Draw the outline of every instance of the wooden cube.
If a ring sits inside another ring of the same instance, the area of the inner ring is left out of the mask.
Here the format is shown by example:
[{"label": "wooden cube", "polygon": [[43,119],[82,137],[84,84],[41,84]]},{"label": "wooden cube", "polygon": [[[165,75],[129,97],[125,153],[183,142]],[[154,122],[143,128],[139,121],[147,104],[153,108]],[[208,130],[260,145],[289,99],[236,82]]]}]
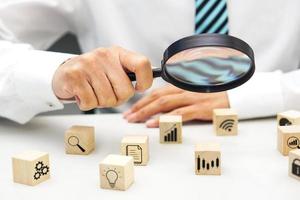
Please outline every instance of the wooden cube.
[{"label": "wooden cube", "polygon": [[124,190],[128,189],[130,185],[134,182],[134,165],[133,158],[132,156],[114,155],[108,155],[100,164],[99,169],[100,167],[100,187],[106,189],[120,190]]},{"label": "wooden cube", "polygon": [[201,143],[203,144],[198,144],[196,145],[195,154],[195,174],[198,175],[221,175],[221,158],[220,145],[216,143]]},{"label": "wooden cube", "polygon": [[300,149],[296,149],[298,150],[293,150],[289,152],[289,174],[290,176],[299,180],[300,180]]},{"label": "wooden cube", "polygon": [[216,135],[220,136],[237,135],[238,131],[238,117],[237,112],[232,109],[214,109],[213,112],[213,120],[214,128]]},{"label": "wooden cube", "polygon": [[293,125],[291,126],[280,126],[278,127],[277,142],[277,147],[280,152],[285,156],[287,156],[289,152],[290,151],[294,149],[300,148],[300,125]]},{"label": "wooden cube", "polygon": [[12,157],[13,177],[14,182],[28,185],[33,186],[38,184],[50,178],[49,156],[48,153],[36,151],[28,151],[16,155]]},{"label": "wooden cube", "polygon": [[283,112],[277,114],[277,122],[278,126],[283,126],[296,125],[300,125],[300,112],[295,110],[291,110]]},{"label": "wooden cube", "polygon": [[160,136],[160,143],[182,143],[182,116],[176,115],[162,115],[164,116],[160,116],[159,120]]},{"label": "wooden cube", "polygon": [[95,146],[95,140],[94,127],[86,126],[72,126],[71,128],[66,131],[64,139],[65,145],[65,152],[68,154],[73,154],[86,155],[90,153],[94,150]]},{"label": "wooden cube", "polygon": [[121,154],[124,155],[128,156],[132,156],[134,160],[134,164],[137,165],[147,165],[149,157],[148,142],[148,136],[126,136],[122,139],[121,146]]}]

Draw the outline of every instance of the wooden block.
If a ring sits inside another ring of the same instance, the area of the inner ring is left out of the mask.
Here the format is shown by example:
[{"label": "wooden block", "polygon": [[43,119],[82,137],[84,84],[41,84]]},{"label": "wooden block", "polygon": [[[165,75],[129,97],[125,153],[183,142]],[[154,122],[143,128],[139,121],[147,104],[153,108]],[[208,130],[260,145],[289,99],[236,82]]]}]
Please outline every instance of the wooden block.
[{"label": "wooden block", "polygon": [[108,155],[100,164],[99,169],[100,167],[100,187],[105,189],[124,190],[128,189],[130,185],[134,182],[134,165],[133,158],[132,156],[114,155]]},{"label": "wooden block", "polygon": [[122,139],[121,146],[121,154],[124,155],[128,156],[132,156],[134,160],[134,164],[137,165],[147,165],[149,157],[149,153],[148,136],[126,136]]},{"label": "wooden block", "polygon": [[28,185],[33,186],[38,184],[50,178],[49,157],[48,153],[35,151],[28,151],[16,155],[12,157],[13,174],[13,178],[14,182]]},{"label": "wooden block", "polygon": [[160,143],[182,143],[182,116],[176,115],[162,115],[164,116],[160,116],[159,120],[160,136]]},{"label": "wooden block", "polygon": [[300,180],[300,151],[298,148],[297,150],[293,150],[289,152],[289,172],[288,172],[290,176],[299,180]]},{"label": "wooden block", "polygon": [[214,128],[216,135],[220,136],[237,135],[238,131],[238,117],[237,112],[232,109],[214,109],[213,112],[213,120]]},{"label": "wooden block", "polygon": [[220,145],[216,143],[201,143],[203,144],[198,144],[196,145],[195,154],[195,174],[198,175],[221,175],[221,160]]},{"label": "wooden block", "polygon": [[290,151],[294,149],[300,148],[300,125],[293,125],[291,126],[280,126],[278,127],[277,140],[277,147],[280,152],[285,156],[287,156],[289,152]]},{"label": "wooden block", "polygon": [[94,150],[95,146],[95,140],[94,127],[86,126],[72,126],[71,128],[66,131],[64,139],[65,143],[65,152],[68,154],[73,154],[86,155],[90,153]]},{"label": "wooden block", "polygon": [[295,110],[291,110],[283,112],[277,114],[277,122],[278,126],[283,126],[296,125],[300,125],[300,112]]}]

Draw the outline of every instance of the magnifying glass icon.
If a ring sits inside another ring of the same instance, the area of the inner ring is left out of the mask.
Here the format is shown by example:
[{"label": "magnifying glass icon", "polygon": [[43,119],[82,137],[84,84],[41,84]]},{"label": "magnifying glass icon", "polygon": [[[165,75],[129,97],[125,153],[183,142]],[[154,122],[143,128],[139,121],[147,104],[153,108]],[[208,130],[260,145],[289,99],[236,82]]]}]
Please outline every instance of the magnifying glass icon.
[{"label": "magnifying glass icon", "polygon": [[[235,37],[221,34],[201,34],[183,38],[173,43],[165,50],[161,64],[161,68],[153,68],[153,78],[161,77],[166,81],[182,89],[197,92],[201,92],[205,93],[225,91],[239,86],[248,81],[254,73],[255,69],[254,53],[251,47],[245,42]],[[131,81],[135,81],[136,78],[134,73],[127,73]]]},{"label": "magnifying glass icon", "polygon": [[81,146],[79,144],[79,138],[75,136],[70,136],[68,139],[68,144],[72,146],[76,146],[83,152],[85,152],[85,149]]}]

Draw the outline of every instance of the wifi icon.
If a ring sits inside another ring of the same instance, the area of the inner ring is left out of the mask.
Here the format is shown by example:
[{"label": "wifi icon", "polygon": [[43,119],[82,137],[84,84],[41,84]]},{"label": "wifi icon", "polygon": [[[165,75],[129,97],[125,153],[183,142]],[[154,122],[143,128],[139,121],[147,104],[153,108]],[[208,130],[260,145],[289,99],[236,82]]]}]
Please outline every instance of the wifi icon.
[{"label": "wifi icon", "polygon": [[228,120],[224,120],[220,125],[219,128],[220,128],[228,132],[231,132],[234,125],[234,120],[232,119],[226,119]]}]

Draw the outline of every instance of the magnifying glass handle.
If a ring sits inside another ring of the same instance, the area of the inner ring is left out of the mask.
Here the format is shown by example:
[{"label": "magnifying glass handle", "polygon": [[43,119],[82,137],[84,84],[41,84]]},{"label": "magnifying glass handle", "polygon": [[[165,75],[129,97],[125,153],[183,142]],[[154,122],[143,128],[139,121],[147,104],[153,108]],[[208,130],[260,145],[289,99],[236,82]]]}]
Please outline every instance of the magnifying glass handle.
[{"label": "magnifying glass handle", "polygon": [[85,152],[85,149],[81,146],[78,144],[77,143],[77,147],[83,152]]},{"label": "magnifying glass handle", "polygon": [[[160,68],[154,68],[152,69],[153,77],[154,78],[161,77],[162,69]],[[131,81],[136,81],[136,78],[135,73],[131,72],[127,73],[128,76]]]}]

